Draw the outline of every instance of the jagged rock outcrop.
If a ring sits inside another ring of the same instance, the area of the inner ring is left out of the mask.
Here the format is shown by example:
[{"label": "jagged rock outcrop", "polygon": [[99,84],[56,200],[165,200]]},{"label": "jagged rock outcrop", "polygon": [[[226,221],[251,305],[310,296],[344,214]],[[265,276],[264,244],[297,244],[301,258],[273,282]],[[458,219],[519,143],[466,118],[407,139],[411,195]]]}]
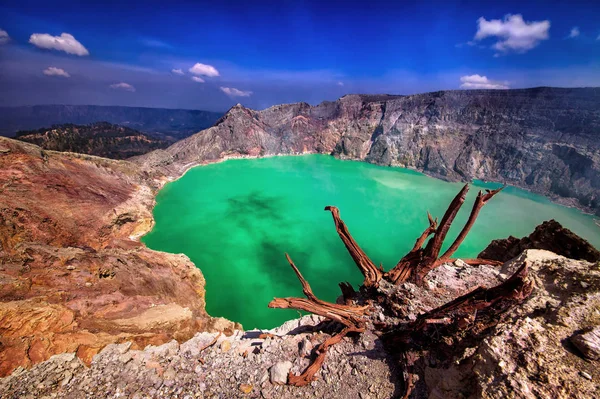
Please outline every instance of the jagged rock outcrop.
[{"label": "jagged rock outcrop", "polygon": [[401,166],[416,169],[437,177],[449,180],[465,180],[478,179],[503,182],[546,195],[563,203],[600,213],[600,88],[574,89],[537,88],[533,89],[501,90],[451,91],[402,96],[347,95],[334,102],[325,102],[313,107],[305,103],[278,105],[259,112],[236,105],[212,127],[177,143],[165,150],[158,150],[137,159],[148,170],[160,168],[169,175],[178,176],[190,166],[234,156],[257,156],[313,152],[330,153],[342,158],[362,160],[383,165]]},{"label": "jagged rock outcrop", "polygon": [[[281,369],[287,370],[291,361],[291,371],[297,373],[306,367],[316,348],[329,334],[320,331],[330,331],[323,318],[312,315],[288,322],[276,329],[268,331],[236,331],[230,336],[200,333],[180,345],[176,341],[135,351],[129,344],[110,345],[94,357],[89,369],[70,354],[58,355],[28,370],[19,369],[11,376],[0,380],[0,390],[7,397],[31,397],[56,395],[67,398],[94,397],[252,397],[275,398],[318,397],[359,399],[397,397],[401,392],[401,371],[391,348],[385,346],[379,337],[369,332],[354,338],[347,337],[331,349],[317,380],[304,387],[278,385],[282,378]],[[502,281],[524,262],[528,263],[535,286],[532,294],[521,306],[509,311],[498,325],[483,333],[480,341],[458,340],[444,352],[434,351],[414,365],[418,377],[411,398],[530,398],[549,397],[590,398],[600,395],[600,373],[596,361],[586,360],[568,340],[579,332],[598,324],[597,310],[600,305],[600,269],[592,263],[572,260],[541,250],[528,250],[522,257],[499,268],[445,265],[432,271],[431,282],[435,287],[428,296],[412,295],[418,287],[409,283],[399,287],[414,313],[429,310],[455,296],[470,291],[479,284],[494,285]],[[388,321],[388,315],[377,316],[383,324]]]},{"label": "jagged rock outcrop", "polygon": [[569,230],[563,227],[556,220],[544,221],[529,236],[519,239],[515,237],[511,236],[505,239],[494,240],[477,256],[481,258],[496,260],[505,262],[514,258],[527,249],[544,249],[569,258],[585,260],[591,262],[596,262],[600,261],[600,252],[587,241]]},{"label": "jagged rock outcrop", "polygon": [[55,125],[50,128],[45,128],[29,131],[18,131],[15,137],[19,140],[35,144],[46,150],[81,153],[114,159],[124,159],[144,154],[156,149],[165,148],[175,140],[165,140],[150,136],[134,129],[105,122],[98,122],[86,125],[77,125],[71,124]]},{"label": "jagged rock outcrop", "polygon": [[136,239],[151,228],[153,221],[151,212],[156,191],[165,179],[158,174],[142,173],[135,164],[84,155],[46,151],[37,146],[0,137],[0,375],[6,375],[19,366],[31,366],[61,352],[74,352],[86,362],[108,343],[132,341],[135,347],[142,348],[151,343],[158,344],[174,339],[186,340],[199,330],[233,329],[233,324],[210,318],[205,311],[203,275],[186,256],[151,251]]}]

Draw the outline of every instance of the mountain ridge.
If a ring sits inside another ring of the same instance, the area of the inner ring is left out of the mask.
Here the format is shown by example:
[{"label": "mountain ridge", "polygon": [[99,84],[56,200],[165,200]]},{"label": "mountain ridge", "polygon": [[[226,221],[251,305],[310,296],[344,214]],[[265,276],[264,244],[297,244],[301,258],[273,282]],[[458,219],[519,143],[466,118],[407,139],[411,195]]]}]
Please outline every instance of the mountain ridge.
[{"label": "mountain ridge", "polygon": [[35,144],[46,150],[51,150],[65,152],[73,152],[115,159],[123,159],[143,154],[158,148],[165,148],[175,140],[163,140],[130,128],[104,122],[96,122],[85,125],[68,124],[54,125],[50,128],[45,128],[29,131],[20,131],[16,133],[15,139]]},{"label": "mountain ridge", "polygon": [[210,127],[223,113],[199,110],[118,106],[80,105],[57,105],[44,105],[5,107],[0,107],[0,135],[9,136],[20,130],[32,130],[54,125],[67,123],[78,124],[86,124],[104,121],[129,127],[163,138],[170,136],[179,139],[186,137],[203,129]]},{"label": "mountain ridge", "polygon": [[191,166],[229,157],[308,153],[326,153],[345,159],[361,160],[381,165],[408,167],[445,180],[466,181],[477,179],[506,183],[545,195],[560,203],[600,214],[600,88],[582,88],[578,89],[541,87],[531,89],[442,91],[404,96],[347,95],[333,102],[323,102],[315,106],[304,103],[282,104],[258,111],[236,104],[211,127],[176,143],[164,150],[158,150],[134,159],[148,169],[158,168],[168,175],[176,178]]}]

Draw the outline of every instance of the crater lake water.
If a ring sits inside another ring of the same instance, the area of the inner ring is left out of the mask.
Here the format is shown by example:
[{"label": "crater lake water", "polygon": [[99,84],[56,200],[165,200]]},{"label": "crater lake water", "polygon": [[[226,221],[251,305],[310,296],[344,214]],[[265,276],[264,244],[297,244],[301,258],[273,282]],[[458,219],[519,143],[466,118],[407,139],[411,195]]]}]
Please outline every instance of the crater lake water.
[{"label": "crater lake water", "polygon": [[[268,309],[267,304],[275,297],[302,296],[301,287],[283,254],[287,251],[320,299],[334,301],[340,294],[338,283],[346,280],[358,287],[362,277],[335,230],[331,214],[323,210],[326,205],[337,206],[352,235],[373,261],[388,270],[413,246],[415,240],[428,224],[426,212],[440,218],[463,184],[444,182],[410,170],[377,166],[362,162],[342,161],[326,155],[307,155],[235,160],[193,168],[181,178],[166,185],[158,194],[154,214],[156,225],[142,240],[149,248],[172,253],[184,253],[200,268],[206,279],[206,301],[208,313],[242,323],[245,329],[274,327],[299,315],[295,310]],[[555,219],[600,248],[600,229],[592,217],[577,210],[554,204],[544,197],[508,186],[484,207],[469,235],[455,255],[459,257],[474,257],[494,239],[529,235],[537,225],[546,220]],[[448,247],[467,219],[478,190],[500,186],[476,181],[472,185],[467,199],[446,239]]]}]

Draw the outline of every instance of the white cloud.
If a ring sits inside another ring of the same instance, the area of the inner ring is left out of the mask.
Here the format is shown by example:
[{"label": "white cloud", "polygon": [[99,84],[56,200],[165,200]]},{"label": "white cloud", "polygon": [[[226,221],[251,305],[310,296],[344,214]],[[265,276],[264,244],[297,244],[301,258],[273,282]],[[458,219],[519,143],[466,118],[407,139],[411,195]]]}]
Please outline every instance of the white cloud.
[{"label": "white cloud", "polygon": [[573,27],[570,32],[568,36],[568,38],[574,38],[579,36],[580,35],[580,31],[578,27]]},{"label": "white cloud", "polygon": [[114,89],[118,89],[127,91],[134,92],[136,91],[134,87],[131,85],[127,83],[122,82],[120,83],[112,84],[111,83],[110,88]]},{"label": "white cloud", "polygon": [[89,51],[78,41],[71,34],[63,33],[59,36],[52,36],[49,34],[41,34],[35,33],[30,36],[29,42],[34,45],[40,48],[57,50],[67,52],[65,53],[81,56],[89,55]]},{"label": "white cloud", "polygon": [[200,75],[210,77],[215,77],[220,76],[218,70],[212,66],[200,63],[196,63],[194,66],[189,69],[189,72],[195,75]]},{"label": "white cloud", "polygon": [[2,29],[0,29],[0,45],[8,43],[10,41],[10,37],[6,31]]},{"label": "white cloud", "polygon": [[172,72],[174,74],[180,75],[184,75],[184,73],[182,69],[172,69],[171,73]]},{"label": "white cloud", "polygon": [[43,69],[43,74],[49,76],[60,76],[68,78],[70,77],[70,74],[63,69],[54,67],[49,67],[44,70]]},{"label": "white cloud", "polygon": [[459,80],[463,83],[459,86],[464,89],[508,89],[508,82],[499,82],[490,80],[485,76],[481,76],[476,74],[474,75],[466,76],[462,76]]},{"label": "white cloud", "polygon": [[338,81],[337,84],[339,86],[344,86],[344,83],[340,81]]},{"label": "white cloud", "polygon": [[541,41],[549,38],[550,20],[528,22],[524,20],[521,14],[512,15],[508,14],[503,20],[497,19],[489,21],[482,17],[478,18],[478,29],[474,38],[475,41],[479,41],[489,37],[496,37],[499,39],[492,47],[500,52],[505,53],[512,51],[519,53],[523,53],[536,47]]},{"label": "white cloud", "polygon": [[220,87],[220,90],[224,92],[226,94],[232,97],[249,97],[252,93],[252,91],[244,91],[236,89],[237,88]]},{"label": "white cloud", "polygon": [[204,79],[201,78],[196,76],[193,76],[191,79],[196,82],[200,83],[204,83],[205,82]]}]

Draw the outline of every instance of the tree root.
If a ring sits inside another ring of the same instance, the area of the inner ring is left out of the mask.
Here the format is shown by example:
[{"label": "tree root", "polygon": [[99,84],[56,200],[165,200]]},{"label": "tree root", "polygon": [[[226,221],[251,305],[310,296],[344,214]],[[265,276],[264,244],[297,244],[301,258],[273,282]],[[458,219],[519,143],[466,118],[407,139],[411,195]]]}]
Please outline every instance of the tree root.
[{"label": "tree root", "polygon": [[309,384],[316,379],[316,374],[320,369],[324,363],[327,352],[330,347],[338,343],[349,333],[356,332],[357,334],[366,330],[363,328],[346,327],[339,333],[328,338],[321,344],[319,346],[316,351],[317,356],[313,361],[303,372],[303,373],[297,376],[290,372],[288,376],[288,384],[295,386],[304,386]]},{"label": "tree root", "polygon": [[[475,222],[482,207],[502,189],[480,191],[465,225],[448,249],[440,256],[441,247],[458,212],[465,201],[469,186],[465,185],[453,200],[439,223],[428,213],[429,225],[417,239],[412,249],[400,260],[396,266],[386,273],[381,266],[377,267],[355,241],[340,216],[338,208],[329,206],[324,209],[331,211],[337,232],[364,278],[363,285],[366,289],[357,294],[349,283],[340,283],[343,304],[325,302],[315,296],[309,284],[286,253],[286,258],[302,285],[305,298],[275,298],[268,305],[272,308],[289,308],[307,311],[339,323],[343,328],[340,332],[329,337],[317,349],[315,358],[302,374],[297,376],[290,372],[288,378],[288,385],[305,386],[316,379],[316,374],[324,363],[328,349],[342,340],[347,334],[364,332],[367,327],[383,331],[383,340],[399,353],[400,363],[403,369],[404,398],[408,398],[414,385],[411,369],[420,352],[425,349],[435,349],[439,343],[469,335],[476,335],[497,324],[501,315],[527,298],[533,289],[533,283],[528,277],[528,267],[525,263],[506,281],[492,288],[480,287],[441,306],[418,316],[415,321],[391,326],[368,319],[370,306],[356,306],[355,299],[360,295],[368,302],[376,299],[376,289],[382,278],[396,285],[409,281],[424,289],[424,278],[430,271],[443,264],[454,261],[451,257],[463,242]],[[498,265],[502,262],[483,259],[465,259],[467,265]],[[393,304],[386,302],[389,312],[394,313]],[[424,247],[429,236],[433,236]]]}]

